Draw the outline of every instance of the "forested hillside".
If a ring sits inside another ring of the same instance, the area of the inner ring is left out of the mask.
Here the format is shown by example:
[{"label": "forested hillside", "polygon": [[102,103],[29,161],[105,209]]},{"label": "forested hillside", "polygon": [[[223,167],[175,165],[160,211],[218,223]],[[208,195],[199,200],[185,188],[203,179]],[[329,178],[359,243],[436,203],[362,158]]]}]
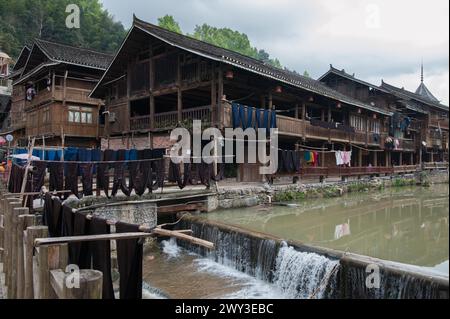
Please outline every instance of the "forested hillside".
[{"label": "forested hillside", "polygon": [[[121,43],[126,33],[122,24],[113,20],[112,16],[104,9],[98,0],[0,0],[0,49],[16,58],[24,44],[30,44],[34,38],[41,38],[90,48],[112,53]],[[65,24],[67,13],[65,12],[68,4],[76,4],[81,8],[80,23],[80,29],[68,29]]]}]

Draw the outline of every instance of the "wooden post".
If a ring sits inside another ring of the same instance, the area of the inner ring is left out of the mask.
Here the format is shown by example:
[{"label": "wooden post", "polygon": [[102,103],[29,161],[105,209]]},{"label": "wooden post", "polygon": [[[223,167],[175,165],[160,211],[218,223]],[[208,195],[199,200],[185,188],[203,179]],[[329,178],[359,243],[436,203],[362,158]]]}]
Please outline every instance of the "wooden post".
[{"label": "wooden post", "polygon": [[373,152],[374,156],[374,161],[373,165],[374,167],[378,167],[378,154],[377,152]]},{"label": "wooden post", "polygon": [[219,66],[218,69],[218,80],[217,84],[218,88],[217,95],[217,105],[218,111],[219,117],[218,115],[219,123],[219,128],[222,129],[224,128],[223,119],[224,113],[223,115],[222,99],[223,101],[224,91],[223,70],[221,66]]},{"label": "wooden post", "polygon": [[79,288],[68,288],[66,282],[70,280],[69,276],[72,275],[66,273],[60,269],[50,271],[51,285],[56,294],[59,299],[102,299],[102,294],[103,276],[102,272],[95,270],[80,270],[79,283]]},{"label": "wooden post", "polygon": [[268,96],[268,109],[271,110],[272,110],[273,106],[273,98],[272,93],[273,92],[269,91]]},{"label": "wooden post", "polygon": [[211,76],[212,80],[211,81],[211,109],[210,122],[217,125],[219,124],[218,115],[219,111],[217,105],[217,84],[215,68],[215,64],[212,65]]},{"label": "wooden post", "polygon": [[182,122],[182,110],[183,106],[182,99],[181,80],[181,55],[178,55],[177,64],[177,104],[178,118],[178,122]]},{"label": "wooden post", "polygon": [[32,226],[27,228],[24,238],[25,250],[24,256],[25,260],[24,265],[24,299],[34,299],[35,295],[34,285],[33,266],[34,246],[34,242],[36,238],[44,238],[48,236],[48,227],[44,226]]},{"label": "wooden post", "polygon": [[403,164],[403,152],[400,152],[399,155],[399,166],[402,166]]},{"label": "wooden post", "polygon": [[363,166],[363,151],[364,150],[360,149],[358,151],[358,166],[361,167]]},{"label": "wooden post", "polygon": [[24,265],[24,230],[29,226],[34,226],[35,220],[35,216],[27,214],[29,210],[28,208],[20,208],[16,209],[17,213],[22,212],[24,213],[18,216],[18,222],[16,230],[17,232],[17,267],[17,281],[16,279],[17,287],[17,299],[25,299],[25,289],[24,272],[25,274]]},{"label": "wooden post", "polygon": [[14,238],[16,234],[13,222],[14,210],[16,208],[21,208],[21,202],[16,199],[9,199],[8,207],[7,212],[5,230],[5,235],[6,259],[4,264],[5,272],[5,280],[7,288],[8,298],[13,298],[12,285],[12,276],[13,268],[16,266],[13,264],[14,256],[17,252],[16,249],[13,249],[15,241]]},{"label": "wooden post", "polygon": [[295,105],[295,118],[298,119],[299,119],[299,106],[297,102]]}]

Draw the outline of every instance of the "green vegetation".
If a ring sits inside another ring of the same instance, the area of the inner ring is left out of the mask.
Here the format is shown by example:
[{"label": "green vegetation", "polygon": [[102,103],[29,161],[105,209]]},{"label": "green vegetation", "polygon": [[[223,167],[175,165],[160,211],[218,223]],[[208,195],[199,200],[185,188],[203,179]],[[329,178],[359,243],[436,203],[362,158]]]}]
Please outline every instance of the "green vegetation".
[{"label": "green vegetation", "polygon": [[[85,47],[113,54],[125,37],[126,31],[120,22],[116,22],[109,12],[104,9],[100,0],[0,0],[0,49],[16,59],[24,45],[31,45],[35,38],[65,43],[77,46]],[[205,24],[195,26],[194,33],[186,35],[242,54],[279,68],[283,68],[280,61],[271,57],[266,51],[253,47],[247,35],[228,28],[218,28]],[[80,29],[70,29],[66,27],[66,8],[68,4],[77,4],[80,9]],[[168,30],[183,34],[182,28],[172,15],[166,15],[158,19],[158,25]]]},{"label": "green vegetation", "polygon": [[273,200],[275,202],[286,202],[301,201],[307,198],[306,194],[307,193],[298,191],[292,190],[288,190],[290,191],[284,191],[275,193]]},{"label": "green vegetation", "polygon": [[397,178],[392,181],[392,187],[397,187],[412,186],[416,185],[416,180],[413,178],[407,178],[409,179],[403,178]]},{"label": "green vegetation", "polygon": [[[126,32],[122,24],[115,21],[111,15],[103,8],[100,0],[0,0],[0,49],[10,54],[13,58],[17,58],[23,46],[31,44],[34,38],[38,38],[70,44],[77,46],[87,47],[105,52],[113,53],[124,39]],[[75,4],[79,6],[81,12],[79,29],[67,29],[66,24],[66,18],[68,14],[65,11],[68,4]]]},{"label": "green vegetation", "polygon": [[[227,49],[234,51],[252,58],[258,59],[263,62],[279,68],[283,68],[279,60],[271,58],[269,54],[265,51],[252,46],[251,42],[246,34],[227,28],[218,28],[205,24],[195,26],[193,34],[185,34],[196,39]],[[157,20],[159,26],[168,30],[183,34],[179,24],[172,15],[167,15]]]}]

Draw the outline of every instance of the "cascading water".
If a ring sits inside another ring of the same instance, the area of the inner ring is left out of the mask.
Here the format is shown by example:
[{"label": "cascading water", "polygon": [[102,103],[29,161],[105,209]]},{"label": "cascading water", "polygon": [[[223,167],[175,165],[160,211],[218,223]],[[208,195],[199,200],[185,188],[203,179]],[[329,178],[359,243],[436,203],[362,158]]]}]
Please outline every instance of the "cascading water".
[{"label": "cascading water", "polygon": [[194,236],[210,241],[215,244],[215,249],[211,251],[199,247],[195,248],[186,244],[181,244],[187,248],[218,263],[232,268],[272,284],[288,298],[372,298],[376,299],[401,298],[448,298],[448,280],[438,280],[402,271],[397,269],[380,267],[380,288],[368,288],[366,284],[367,275],[366,268],[368,263],[350,258],[346,260],[338,260],[311,252],[302,252],[300,246],[291,247],[275,238],[269,239],[260,234],[213,222],[200,220],[190,221],[185,220],[178,226],[182,229],[192,228]]},{"label": "cascading water", "polygon": [[221,264],[235,269],[275,285],[287,298],[319,298],[331,296],[329,283],[336,279],[336,268],[340,262],[312,253],[300,252],[284,243],[280,246],[279,241],[255,237],[243,232],[232,231],[209,225],[193,223],[191,226],[195,236],[215,243],[215,250],[207,251],[202,248],[197,248],[196,252]]},{"label": "cascading water", "polygon": [[275,270],[274,280],[274,284],[287,294],[289,298],[303,299],[312,298],[323,298],[329,284],[335,278],[339,264],[338,260],[332,260],[314,253],[309,253],[296,251],[293,247],[289,247],[287,244],[283,243],[278,253]]}]

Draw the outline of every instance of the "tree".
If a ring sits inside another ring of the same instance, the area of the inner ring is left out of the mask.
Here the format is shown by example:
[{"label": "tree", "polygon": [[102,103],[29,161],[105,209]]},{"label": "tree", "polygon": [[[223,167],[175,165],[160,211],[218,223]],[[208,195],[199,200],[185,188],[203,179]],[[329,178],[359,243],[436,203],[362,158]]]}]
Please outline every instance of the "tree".
[{"label": "tree", "polygon": [[174,17],[170,15],[165,15],[164,17],[158,18],[158,25],[163,28],[180,34],[184,34],[183,33],[179,24],[177,21],[175,21]]},{"label": "tree", "polygon": [[[9,53],[12,57],[16,58],[24,45],[29,45],[37,38],[65,43],[77,46],[87,47],[106,52],[113,53],[125,37],[126,31],[121,23],[114,21],[113,17],[102,6],[100,0],[0,0],[0,47]],[[65,10],[68,4],[75,4],[79,6],[81,12],[80,19],[81,25],[80,29],[68,29],[65,24],[67,14]]]},{"label": "tree", "polygon": [[304,77],[306,77],[310,78],[310,75],[308,71],[306,69],[303,74]]},{"label": "tree", "polygon": [[192,37],[199,40],[204,41],[217,46],[240,53],[247,56],[257,59],[267,64],[280,68],[282,68],[280,61],[277,59],[271,59],[269,54],[263,50],[259,50],[251,45],[251,43],[248,37],[245,33],[241,33],[228,28],[219,28],[213,27],[207,24],[197,25],[194,30],[194,33],[189,35]]}]

